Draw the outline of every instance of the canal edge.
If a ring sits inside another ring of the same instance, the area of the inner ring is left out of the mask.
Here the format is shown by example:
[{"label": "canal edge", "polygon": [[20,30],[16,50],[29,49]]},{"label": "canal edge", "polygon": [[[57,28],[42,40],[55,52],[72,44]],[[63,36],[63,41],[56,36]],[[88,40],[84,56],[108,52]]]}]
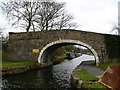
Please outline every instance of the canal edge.
[{"label": "canal edge", "polygon": [[51,66],[53,64],[42,64],[36,63],[38,64],[29,65],[25,65],[13,67],[4,68],[3,67],[1,71],[3,72],[0,72],[0,75],[9,75],[22,73],[35,69],[41,69],[45,67]]},{"label": "canal edge", "polygon": [[[74,69],[71,74],[70,81],[70,82],[73,87],[73,88],[77,89],[78,88],[88,89],[89,88],[87,84],[88,84],[88,82],[84,82],[80,77],[79,79],[79,74],[81,73],[74,73],[75,71],[79,71],[83,69],[84,68],[79,68],[84,65],[85,66],[86,65],[94,65],[96,63],[90,63],[92,62],[88,63],[90,62],[84,62],[84,61]],[[94,77],[99,78],[103,75],[101,74],[99,77],[95,75],[95,77],[93,74]],[[106,88],[106,87],[102,85],[103,87],[101,88]],[[95,82],[98,82],[98,80],[95,80]],[[88,70],[87,72],[89,73]],[[92,67],[94,66],[90,66]],[[99,68],[98,67],[98,69],[99,69]],[[92,80],[91,79],[91,81],[92,81]]]}]

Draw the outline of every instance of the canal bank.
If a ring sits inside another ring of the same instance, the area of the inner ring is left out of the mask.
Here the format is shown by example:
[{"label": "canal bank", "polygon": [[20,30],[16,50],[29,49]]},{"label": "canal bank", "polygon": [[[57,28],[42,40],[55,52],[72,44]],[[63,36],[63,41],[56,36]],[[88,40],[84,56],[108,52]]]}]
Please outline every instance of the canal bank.
[{"label": "canal bank", "polygon": [[48,64],[49,63],[43,64],[39,64],[38,62],[32,61],[3,61],[2,64],[2,69],[1,67],[2,71],[1,69],[2,73],[1,71],[0,74],[5,75],[12,74],[16,74],[25,72],[30,70],[43,68],[52,65],[50,63]]},{"label": "canal bank", "polygon": [[94,62],[90,61],[84,61],[74,69],[71,75],[71,80],[70,78],[72,86],[75,88],[91,88],[89,89],[96,88],[100,88],[105,89],[103,88],[108,89],[108,87],[101,85],[103,84],[98,83],[98,81],[103,74],[107,67],[110,66],[120,66],[120,63],[115,62],[100,64],[97,66],[95,66]]},{"label": "canal bank", "polygon": [[43,68],[46,67],[53,65],[59,64],[64,61],[65,56],[60,56],[62,57],[59,57],[55,60],[54,60],[51,62],[46,63],[42,64],[40,64],[36,61],[26,60],[28,61],[24,60],[26,61],[21,60],[23,61],[9,61],[7,60],[6,62],[6,60],[2,62],[2,68],[0,68],[1,69],[2,69],[0,72],[0,74],[4,75],[9,74],[16,74],[25,72],[30,70]]},{"label": "canal bank", "polygon": [[74,88],[106,88],[106,87],[102,85],[97,82],[102,75],[104,71],[105,70],[100,70],[102,69],[94,67],[95,65],[95,63],[91,61],[89,62],[90,61],[86,61],[88,62],[84,61],[74,69],[71,75],[71,83]]}]

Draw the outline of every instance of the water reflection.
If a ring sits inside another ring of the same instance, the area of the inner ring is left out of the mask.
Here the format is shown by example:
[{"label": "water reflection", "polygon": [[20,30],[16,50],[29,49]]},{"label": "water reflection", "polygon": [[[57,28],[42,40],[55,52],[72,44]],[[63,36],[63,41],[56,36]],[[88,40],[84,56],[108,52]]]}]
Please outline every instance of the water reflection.
[{"label": "water reflection", "polygon": [[82,55],[82,56],[75,59],[68,61],[70,60],[65,60],[64,62],[60,63],[60,64],[45,68],[38,70],[32,70],[24,73],[13,75],[11,75],[3,76],[2,81],[3,86],[1,87],[5,88],[9,88],[7,89],[12,88],[61,88],[59,87],[66,88],[71,88],[70,81],[69,82],[70,78],[70,75],[73,69],[74,69],[82,62],[80,61],[87,60],[94,60],[94,56],[86,55]]}]

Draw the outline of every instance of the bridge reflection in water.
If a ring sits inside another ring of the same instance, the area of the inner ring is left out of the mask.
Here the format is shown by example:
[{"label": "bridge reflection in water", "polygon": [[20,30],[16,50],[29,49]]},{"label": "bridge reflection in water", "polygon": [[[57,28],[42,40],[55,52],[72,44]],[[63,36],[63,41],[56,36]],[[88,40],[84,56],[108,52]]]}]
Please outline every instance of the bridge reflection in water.
[{"label": "bridge reflection in water", "polygon": [[73,70],[74,69],[83,61],[90,60],[94,60],[94,56],[88,55],[83,55],[79,57],[69,61],[70,60],[64,60],[62,63],[49,67],[38,70],[34,70],[27,72],[19,74],[6,76],[3,76],[2,85],[3,83],[2,87],[5,88],[9,89],[10,88],[71,88],[70,81],[70,75]]}]

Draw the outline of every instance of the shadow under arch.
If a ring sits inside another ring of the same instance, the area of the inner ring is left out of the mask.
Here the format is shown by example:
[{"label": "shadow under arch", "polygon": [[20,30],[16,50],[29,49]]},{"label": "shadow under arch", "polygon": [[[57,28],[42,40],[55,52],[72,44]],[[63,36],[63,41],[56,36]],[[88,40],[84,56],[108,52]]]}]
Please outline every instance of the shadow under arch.
[{"label": "shadow under arch", "polygon": [[99,60],[97,52],[93,49],[93,47],[87,44],[77,40],[63,39],[64,40],[60,40],[62,39],[55,41],[48,44],[44,47],[43,48],[39,54],[38,61],[38,63],[42,63],[41,64],[45,62],[46,61],[51,61],[48,59],[51,59],[52,53],[54,50],[62,46],[69,45],[80,45],[85,47],[91,50],[91,51],[94,55],[96,64],[97,66],[99,64]]}]

